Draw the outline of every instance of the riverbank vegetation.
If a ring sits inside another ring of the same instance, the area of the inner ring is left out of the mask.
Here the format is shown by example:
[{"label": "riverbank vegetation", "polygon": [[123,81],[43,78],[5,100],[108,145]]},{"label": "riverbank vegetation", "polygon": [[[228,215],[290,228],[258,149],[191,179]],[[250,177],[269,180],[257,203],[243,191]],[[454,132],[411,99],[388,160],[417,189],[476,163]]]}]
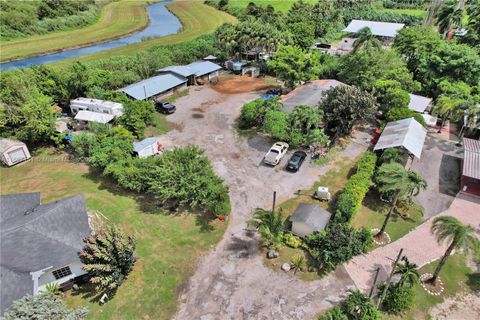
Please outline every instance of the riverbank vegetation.
[{"label": "riverbank vegetation", "polygon": [[[122,1],[110,3],[99,9],[94,4],[88,12],[95,10],[94,20],[91,21],[90,26],[84,24],[69,28],[57,29],[52,32],[35,33],[16,39],[1,38],[2,51],[0,56],[2,62],[12,60],[19,59],[31,56],[40,55],[56,52],[71,48],[86,46],[116,38],[135,32],[147,26],[148,22],[148,16],[146,8],[147,1]],[[22,2],[18,1],[13,3],[29,4],[34,2]],[[61,19],[72,19],[76,16],[69,16]],[[70,1],[64,1],[60,3],[70,3]],[[63,21],[58,25],[65,25]]]}]

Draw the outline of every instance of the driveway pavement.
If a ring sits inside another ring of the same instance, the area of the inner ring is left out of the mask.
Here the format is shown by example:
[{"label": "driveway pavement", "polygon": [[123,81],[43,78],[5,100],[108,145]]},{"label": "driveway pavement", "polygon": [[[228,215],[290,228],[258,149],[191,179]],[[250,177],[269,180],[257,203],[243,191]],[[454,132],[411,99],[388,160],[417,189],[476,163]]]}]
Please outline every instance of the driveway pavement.
[{"label": "driveway pavement", "polygon": [[[215,171],[223,178],[230,188],[232,211],[228,228],[222,241],[201,260],[195,274],[183,285],[184,291],[179,293],[180,305],[175,319],[310,319],[320,312],[328,308],[345,297],[346,290],[353,287],[353,282],[343,268],[339,268],[333,273],[318,281],[304,282],[282,272],[275,272],[263,266],[258,250],[258,242],[255,236],[245,231],[245,221],[250,218],[254,209],[260,207],[270,207],[273,190],[277,191],[278,202],[291,198],[297,190],[309,188],[319,177],[327,172],[329,167],[315,167],[307,161],[298,173],[292,174],[282,170],[291,152],[285,158],[279,166],[275,168],[264,166],[261,161],[272,142],[268,138],[257,135],[250,137],[239,136],[235,128],[235,122],[244,103],[258,97],[259,93],[224,94],[207,87],[192,89],[189,95],[176,101],[177,112],[167,118],[175,128],[164,137],[166,148],[181,145],[195,144],[205,149],[214,166]],[[337,156],[356,157],[368,148],[369,133],[357,132],[351,144]]]},{"label": "driveway pavement", "polygon": [[434,216],[449,208],[460,188],[461,163],[463,156],[462,148],[455,145],[456,141],[451,140],[444,134],[441,135],[435,132],[428,133],[422,153],[421,160],[415,159],[411,168],[422,176],[428,183],[427,189],[421,192],[416,198],[416,202],[423,206],[424,210],[424,219],[429,218]]},{"label": "driveway pavement", "polygon": [[[382,271],[379,276],[378,282],[384,281],[391,270],[394,261],[400,249],[404,249],[403,254],[407,256],[411,262],[415,263],[421,267],[440,258],[444,253],[447,247],[448,243],[438,245],[434,236],[431,234],[430,229],[433,219],[431,218],[403,237],[392,243],[374,250],[367,254],[354,257],[346,266],[346,269],[358,288],[366,291],[370,289],[373,283],[375,270],[380,266]],[[480,239],[480,198],[461,193],[453,200],[449,208],[440,214],[455,217],[464,223],[472,225],[476,229],[476,234]]]}]

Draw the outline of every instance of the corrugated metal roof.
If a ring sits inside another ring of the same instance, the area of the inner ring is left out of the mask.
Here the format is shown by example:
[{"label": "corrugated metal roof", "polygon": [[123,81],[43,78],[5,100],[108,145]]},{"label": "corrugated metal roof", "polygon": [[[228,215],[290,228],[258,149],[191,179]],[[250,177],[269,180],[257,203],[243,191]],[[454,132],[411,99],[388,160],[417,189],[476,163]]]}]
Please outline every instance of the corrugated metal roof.
[{"label": "corrugated metal roof", "polygon": [[463,171],[462,175],[476,179],[480,179],[480,141],[472,139],[465,138],[463,139],[464,147],[464,158]]},{"label": "corrugated metal roof", "polygon": [[192,69],[187,66],[170,66],[157,70],[158,73],[172,72],[183,77],[188,77],[195,74],[195,73]]},{"label": "corrugated metal roof", "polygon": [[202,76],[216,71],[222,69],[222,67],[216,64],[209,61],[196,61],[198,62],[194,62],[187,65],[185,66],[187,67],[194,71],[196,77],[197,76]]},{"label": "corrugated metal roof", "polygon": [[149,137],[151,138],[147,138],[139,142],[134,143],[134,151],[138,153],[147,147],[153,145],[151,144],[156,144],[159,139],[156,137]]},{"label": "corrugated metal roof", "polygon": [[374,151],[381,150],[389,148],[402,146],[419,159],[420,159],[427,131],[424,127],[413,118],[409,118],[393,122],[387,124],[374,148]]},{"label": "corrugated metal roof", "polygon": [[398,33],[398,31],[404,28],[405,24],[397,23],[392,23],[372,21],[360,20],[352,20],[346,28],[341,31],[345,32],[356,33],[367,26],[371,31],[373,35],[387,37],[395,37]]},{"label": "corrugated metal roof", "polygon": [[95,122],[105,124],[111,121],[114,117],[114,115],[103,113],[102,113],[83,110],[79,111],[75,117],[76,120],[86,121],[91,122]]},{"label": "corrugated metal roof", "polygon": [[408,103],[408,108],[420,113],[422,113],[427,109],[433,99],[429,98],[413,94],[409,94],[410,98],[409,105]]},{"label": "corrugated metal roof", "polygon": [[162,74],[141,81],[130,85],[124,88],[117,90],[125,93],[131,97],[138,100],[143,100],[162,93],[169,90],[174,88],[187,82],[186,78],[170,73]]}]

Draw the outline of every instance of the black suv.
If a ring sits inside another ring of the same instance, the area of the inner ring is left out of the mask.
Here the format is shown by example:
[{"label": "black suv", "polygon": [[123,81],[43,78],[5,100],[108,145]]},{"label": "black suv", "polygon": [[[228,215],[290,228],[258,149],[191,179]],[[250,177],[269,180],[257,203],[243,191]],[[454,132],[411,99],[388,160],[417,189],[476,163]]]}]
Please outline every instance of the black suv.
[{"label": "black suv", "polygon": [[286,168],[287,171],[295,172],[299,170],[307,155],[305,152],[301,151],[295,151],[289,160],[287,165]]},{"label": "black suv", "polygon": [[157,100],[156,102],[155,100],[156,109],[159,113],[160,112],[167,114],[171,114],[175,112],[176,111],[176,107],[168,102],[165,102],[161,100]]}]

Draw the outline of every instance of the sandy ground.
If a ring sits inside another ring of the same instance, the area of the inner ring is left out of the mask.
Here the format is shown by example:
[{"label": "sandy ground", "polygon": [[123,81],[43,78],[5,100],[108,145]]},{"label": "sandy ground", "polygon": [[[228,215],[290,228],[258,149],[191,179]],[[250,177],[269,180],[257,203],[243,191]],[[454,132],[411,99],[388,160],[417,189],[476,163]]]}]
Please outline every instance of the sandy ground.
[{"label": "sandy ground", "polygon": [[[235,123],[243,104],[260,96],[261,91],[231,94],[232,83],[224,83],[213,87],[193,88],[189,95],[176,101],[177,112],[167,117],[175,129],[163,137],[166,148],[178,145],[196,144],[205,149],[217,173],[223,178],[230,188],[232,207],[229,226],[222,241],[206,256],[202,259],[195,274],[179,290],[180,307],[175,319],[309,319],[344,298],[347,290],[353,287],[353,282],[342,267],[319,281],[303,282],[288,274],[273,271],[263,266],[258,250],[258,241],[255,235],[245,231],[245,221],[250,218],[254,208],[271,206],[272,192],[276,190],[279,202],[292,197],[297,190],[308,188],[329,170],[328,165],[320,168],[306,161],[298,173],[288,173],[283,169],[292,150],[275,169],[262,164],[262,158],[272,143],[267,137],[256,135],[249,137],[239,136],[235,128]],[[366,149],[370,138],[368,133],[357,132],[353,141],[338,157],[356,157]],[[252,82],[245,84],[248,79],[237,77],[234,92],[252,90]],[[256,79],[253,88],[260,89],[266,87]],[[245,88],[239,90],[236,85]]]},{"label": "sandy ground", "polygon": [[430,310],[429,314],[433,320],[470,320],[480,319],[480,296],[473,294],[464,294],[462,293],[452,298],[448,298],[442,303],[438,305]]}]

